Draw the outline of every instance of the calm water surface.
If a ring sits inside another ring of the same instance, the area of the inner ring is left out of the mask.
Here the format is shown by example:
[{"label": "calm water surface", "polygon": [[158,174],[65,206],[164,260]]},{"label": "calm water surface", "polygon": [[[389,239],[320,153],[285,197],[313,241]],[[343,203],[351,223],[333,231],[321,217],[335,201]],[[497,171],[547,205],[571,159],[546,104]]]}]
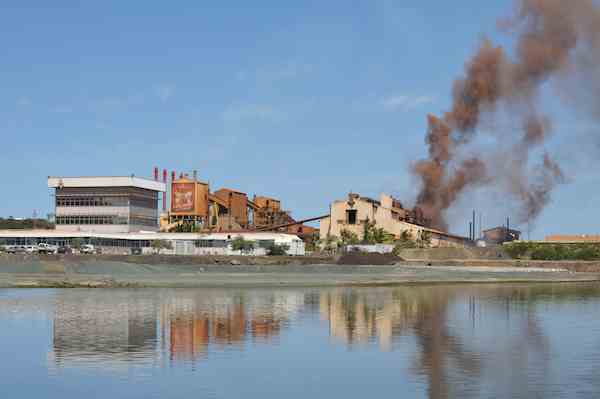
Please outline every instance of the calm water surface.
[{"label": "calm water surface", "polygon": [[363,398],[386,397],[431,398],[600,398],[600,285],[473,285],[389,288],[285,289],[255,289],[23,290],[0,290],[0,398],[58,397],[63,398],[185,398],[198,397],[233,398]]}]

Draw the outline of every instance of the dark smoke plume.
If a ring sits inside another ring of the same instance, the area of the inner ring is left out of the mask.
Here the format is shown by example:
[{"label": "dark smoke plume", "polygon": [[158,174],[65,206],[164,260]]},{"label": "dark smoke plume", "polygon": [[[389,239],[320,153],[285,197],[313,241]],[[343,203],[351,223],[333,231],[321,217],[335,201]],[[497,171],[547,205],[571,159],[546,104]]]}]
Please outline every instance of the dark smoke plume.
[{"label": "dark smoke plume", "polygon": [[[600,8],[591,0],[516,0],[516,14],[510,19],[498,22],[516,38],[515,53],[511,58],[502,47],[495,46],[488,40],[484,40],[476,53],[465,66],[465,75],[455,81],[452,92],[453,103],[451,109],[440,118],[429,114],[426,140],[429,155],[427,159],[419,161],[413,166],[413,171],[423,182],[416,203],[437,228],[446,228],[445,212],[466,189],[480,185],[499,184],[521,204],[521,222],[529,221],[536,218],[548,202],[553,188],[565,180],[558,164],[546,153],[539,167],[529,171],[528,163],[530,150],[543,145],[551,130],[550,120],[539,112],[537,103],[540,87],[550,79],[562,82],[573,81],[573,75],[597,79],[586,85],[570,85],[579,89],[600,88],[599,64],[589,60],[600,60]],[[519,118],[522,129],[503,134],[500,140],[511,145],[514,149],[504,161],[506,168],[489,173],[486,160],[495,156],[489,153],[462,161],[458,150],[472,141],[476,134],[483,114],[494,112],[501,104],[520,110],[512,117]]]}]

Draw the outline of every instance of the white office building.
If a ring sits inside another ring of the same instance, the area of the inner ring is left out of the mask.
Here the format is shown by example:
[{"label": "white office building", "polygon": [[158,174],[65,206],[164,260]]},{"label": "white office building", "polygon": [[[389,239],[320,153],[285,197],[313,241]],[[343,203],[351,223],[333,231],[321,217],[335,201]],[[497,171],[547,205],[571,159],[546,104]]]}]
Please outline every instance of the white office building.
[{"label": "white office building", "polygon": [[54,189],[56,230],[62,232],[121,233],[148,231],[159,231],[158,199],[160,193],[166,191],[166,183],[132,176],[127,177],[48,177],[48,187]]}]

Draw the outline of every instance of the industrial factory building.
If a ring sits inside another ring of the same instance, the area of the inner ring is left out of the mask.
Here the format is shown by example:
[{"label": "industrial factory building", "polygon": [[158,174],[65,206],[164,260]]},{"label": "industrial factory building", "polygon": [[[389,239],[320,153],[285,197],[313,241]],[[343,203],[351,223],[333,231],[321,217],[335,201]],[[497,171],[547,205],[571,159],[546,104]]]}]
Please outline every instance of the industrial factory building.
[{"label": "industrial factory building", "polygon": [[[163,170],[162,181],[159,180],[159,170],[155,167],[153,180],[133,176],[123,177],[48,177],[48,187],[53,189],[56,228],[52,230],[12,230],[0,231],[0,240],[6,245],[33,246],[43,243],[60,246],[71,246],[75,240],[92,245],[103,253],[118,254],[131,254],[154,253],[153,242],[160,241],[168,247],[161,250],[162,254],[195,255],[234,255],[240,253],[233,250],[231,243],[238,237],[255,244],[245,255],[265,255],[274,244],[284,246],[288,255],[305,255],[305,243],[297,235],[287,233],[296,223],[287,212],[281,211],[279,201],[265,197],[255,197],[262,206],[257,205],[241,191],[225,188],[211,192],[208,183],[199,180],[196,172],[191,175],[171,173],[170,206],[167,206],[167,171]],[[259,230],[254,224],[254,212],[258,212],[261,223]],[[160,192],[162,196],[163,214],[159,215]],[[180,227],[191,227],[189,233]],[[301,224],[296,229],[302,230]]]},{"label": "industrial factory building", "polygon": [[151,254],[156,251],[152,247],[152,242],[158,240],[169,243],[172,249],[161,249],[160,254],[181,255],[241,255],[240,251],[234,251],[231,245],[232,241],[239,237],[254,243],[254,248],[243,255],[266,255],[268,248],[274,245],[281,245],[287,248],[286,253],[290,255],[299,256],[305,255],[305,243],[297,236],[289,234],[262,232],[218,233],[156,233],[150,232],[128,233],[98,233],[78,231],[74,232],[51,230],[1,230],[0,239],[7,245],[18,245],[29,246],[44,243],[60,246],[71,245],[77,239],[87,244],[91,244],[103,254]]},{"label": "industrial factory building", "polygon": [[453,235],[428,227],[429,222],[418,208],[414,209],[405,209],[400,201],[387,194],[381,194],[379,200],[361,196],[355,193],[350,193],[347,199],[334,201],[330,206],[330,216],[322,219],[320,223],[320,237],[323,238],[328,236],[340,238],[343,230],[355,233],[358,237],[362,237],[366,222],[374,222],[376,227],[381,228],[399,238],[404,232],[408,232],[412,237],[417,238],[425,231],[431,236],[431,245],[440,247],[457,246],[463,246],[470,243],[467,238]]},{"label": "industrial factory building", "polygon": [[48,187],[54,189],[55,214],[56,230],[64,232],[81,232],[120,233],[158,230],[158,207],[159,193],[166,191],[166,185],[158,181],[129,176],[130,177],[48,177]]},{"label": "industrial factory building", "polygon": [[[211,192],[209,184],[198,179],[198,175],[195,170],[192,175],[181,173],[178,177],[175,172],[171,172],[171,198],[169,211],[160,216],[160,228],[163,232],[186,231],[218,232],[247,231],[270,231],[282,233],[296,234],[305,239],[312,238],[317,229],[305,225],[292,218],[290,212],[282,209],[281,202],[277,199],[264,196],[254,196],[251,201],[247,194],[239,190],[228,188],[222,188]],[[154,176],[158,176],[157,170]]]}]

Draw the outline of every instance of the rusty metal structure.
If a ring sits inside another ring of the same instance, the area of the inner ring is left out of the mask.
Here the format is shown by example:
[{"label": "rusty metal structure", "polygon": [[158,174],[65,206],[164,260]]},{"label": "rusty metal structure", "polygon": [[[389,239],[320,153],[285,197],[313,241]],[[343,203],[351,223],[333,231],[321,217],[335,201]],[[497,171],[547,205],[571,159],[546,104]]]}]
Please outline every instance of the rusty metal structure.
[{"label": "rusty metal structure", "polygon": [[[174,170],[171,175],[169,212],[161,216],[161,231],[177,231],[183,224],[196,231],[276,231],[296,234],[302,237],[312,237],[317,230],[313,227],[303,225],[309,221],[317,220],[321,218],[314,218],[303,221],[296,221],[291,216],[291,212],[282,209],[280,200],[270,197],[255,195],[251,201],[247,194],[241,191],[229,188],[221,188],[211,193],[209,183],[198,180],[198,175],[195,170],[191,178],[188,174],[181,173],[178,178]],[[155,179],[159,178],[158,167],[153,170]],[[163,179],[166,179],[166,169],[163,173]],[[166,201],[162,202],[166,210]]]}]

